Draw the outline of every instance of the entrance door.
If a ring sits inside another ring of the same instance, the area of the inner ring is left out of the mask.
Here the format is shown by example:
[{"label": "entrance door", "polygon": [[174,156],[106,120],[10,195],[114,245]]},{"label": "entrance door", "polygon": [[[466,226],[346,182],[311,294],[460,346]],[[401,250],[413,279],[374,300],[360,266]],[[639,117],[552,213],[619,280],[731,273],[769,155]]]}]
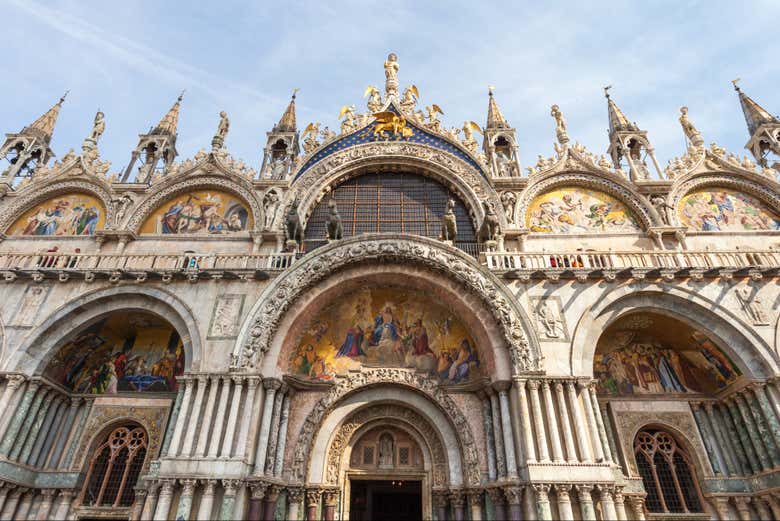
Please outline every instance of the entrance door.
[{"label": "entrance door", "polygon": [[422,486],[421,481],[392,480],[351,480],[350,485],[351,492],[349,517],[351,521],[407,521],[420,520],[422,516]]}]

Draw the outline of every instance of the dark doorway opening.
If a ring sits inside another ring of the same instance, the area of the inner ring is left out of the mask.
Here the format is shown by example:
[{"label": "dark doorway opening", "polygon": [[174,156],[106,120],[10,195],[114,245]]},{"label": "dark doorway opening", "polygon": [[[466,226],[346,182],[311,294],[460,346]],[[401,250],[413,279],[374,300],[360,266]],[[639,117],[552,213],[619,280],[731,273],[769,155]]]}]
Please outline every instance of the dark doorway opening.
[{"label": "dark doorway opening", "polygon": [[350,521],[405,521],[420,520],[422,516],[422,486],[421,481],[393,480],[351,480],[350,510],[349,515]]}]

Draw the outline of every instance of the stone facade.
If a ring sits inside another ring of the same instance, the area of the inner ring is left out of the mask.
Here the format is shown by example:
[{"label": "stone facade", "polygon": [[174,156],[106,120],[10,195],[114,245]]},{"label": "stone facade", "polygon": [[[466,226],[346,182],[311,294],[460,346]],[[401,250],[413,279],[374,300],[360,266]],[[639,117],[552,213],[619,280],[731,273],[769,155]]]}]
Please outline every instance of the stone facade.
[{"label": "stone facade", "polygon": [[[514,132],[490,91],[486,128],[469,121],[461,131],[443,129],[436,106],[416,108],[416,87],[399,93],[397,56],[385,62],[386,94],[371,91],[368,114],[344,108],[341,134],[321,130],[318,122],[299,132],[295,119],[295,97],[270,133],[259,173],[230,156],[224,144],[230,125],[224,112],[210,150],[178,163],[173,160],[180,98],[150,134],[143,135],[127,169],[114,175],[97,148],[105,124],[101,113],[80,154],[71,152],[50,166],[44,160],[61,102],[0,148],[14,162],[0,178],[0,273],[4,299],[0,311],[0,519],[266,519],[348,519],[360,505],[351,500],[362,482],[419,482],[420,515],[426,519],[649,519],[675,513],[682,519],[780,519],[780,421],[779,352],[780,185],[765,159],[777,121],[740,90],[756,163],[704,142],[684,110],[680,119],[690,148],[661,169],[646,133],[629,122],[609,95],[611,161],[570,142],[563,114],[554,106],[557,154],[521,171]],[[400,172],[433,181],[467,208],[457,226],[473,226],[477,243],[437,238],[448,217],[428,204],[437,229],[420,236],[371,211],[378,228],[361,234],[339,185],[373,171],[390,180]],[[354,319],[344,344],[318,359],[340,316],[323,325],[311,321],[347,297],[368,301],[370,324]],[[378,308],[369,297],[392,291],[430,298],[399,319],[401,299]],[[328,201],[337,201],[341,217],[327,216],[327,238],[303,236]],[[447,352],[442,343],[458,326],[463,341]],[[434,321],[433,303],[458,320]],[[378,358],[386,335],[393,335],[393,349]],[[135,350],[160,355],[145,361]],[[472,130],[485,136],[480,150]]]}]

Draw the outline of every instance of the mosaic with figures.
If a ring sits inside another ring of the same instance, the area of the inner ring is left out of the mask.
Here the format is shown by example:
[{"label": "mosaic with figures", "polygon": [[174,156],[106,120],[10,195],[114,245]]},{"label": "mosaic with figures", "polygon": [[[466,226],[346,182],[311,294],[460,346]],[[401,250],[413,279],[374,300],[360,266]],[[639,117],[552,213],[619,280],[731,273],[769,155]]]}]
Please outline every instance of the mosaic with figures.
[{"label": "mosaic with figures", "polygon": [[458,384],[465,383],[481,375],[481,362],[474,342],[464,325],[450,310],[421,291],[383,287],[378,287],[361,289],[344,295],[329,305],[308,323],[298,344],[290,358],[291,372],[316,380],[330,380],[334,376],[362,366],[407,367],[430,374],[446,384]]},{"label": "mosaic with figures", "polygon": [[184,373],[184,349],[179,335],[171,325],[154,315],[142,312],[132,312],[112,315],[79,332],[73,339],[60,348],[48,365],[44,373],[50,379],[75,392],[91,394],[111,394],[128,391],[136,392],[145,391],[169,392],[177,389],[176,377]]},{"label": "mosaic with figures", "polygon": [[594,375],[598,380],[598,391],[608,394],[617,394],[714,393],[734,382],[741,374],[732,362],[705,334],[673,318],[654,314],[632,314],[620,320],[608,328],[600,338],[594,358]]},{"label": "mosaic with figures", "polygon": [[29,210],[12,225],[8,233],[10,235],[41,236],[58,236],[91,235],[97,230],[102,229],[105,223],[105,210],[101,202],[93,196],[80,193],[72,193],[55,197]]},{"label": "mosaic with figures", "polygon": [[170,200],[157,209],[146,221],[141,229],[141,233],[148,234],[194,234],[198,235],[223,234],[245,231],[251,226],[250,216],[245,204],[232,195],[223,192],[211,191],[193,191]]},{"label": "mosaic with figures", "polygon": [[722,188],[709,188],[688,194],[681,199],[678,210],[681,223],[691,229],[699,231],[734,231],[757,230],[780,230],[780,217],[759,200],[744,193]]},{"label": "mosaic with figures", "polygon": [[551,191],[535,198],[529,206],[526,225],[532,232],[559,233],[640,232],[642,228],[635,217],[622,202],[604,193],[577,187],[572,187]]}]

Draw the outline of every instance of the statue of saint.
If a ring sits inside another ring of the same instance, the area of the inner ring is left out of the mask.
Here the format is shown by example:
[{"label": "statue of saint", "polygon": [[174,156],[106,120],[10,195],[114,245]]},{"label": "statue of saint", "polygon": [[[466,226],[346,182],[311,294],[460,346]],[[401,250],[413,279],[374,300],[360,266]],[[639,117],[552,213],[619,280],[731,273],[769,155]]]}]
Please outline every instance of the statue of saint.
[{"label": "statue of saint", "polygon": [[105,123],[104,114],[102,111],[98,111],[95,116],[93,127],[90,137],[96,142],[102,135],[105,129]]},{"label": "statue of saint", "polygon": [[694,146],[698,147],[703,145],[704,141],[701,134],[688,117],[688,107],[684,106],[679,109],[681,114],[679,121],[686,136]]},{"label": "statue of saint", "polygon": [[230,123],[228,118],[226,112],[222,111],[218,114],[220,115],[220,120],[217,131],[217,135],[223,139],[227,136],[229,129]]},{"label": "statue of saint", "polygon": [[566,144],[569,140],[567,132],[566,122],[560,110],[558,105],[552,105],[551,110],[551,115],[554,119],[556,124],[556,133],[558,140],[561,144]]},{"label": "statue of saint", "polygon": [[400,67],[397,61],[397,55],[394,53],[390,53],[384,63],[384,67],[386,78],[386,96],[397,95],[398,91],[398,72]]}]

